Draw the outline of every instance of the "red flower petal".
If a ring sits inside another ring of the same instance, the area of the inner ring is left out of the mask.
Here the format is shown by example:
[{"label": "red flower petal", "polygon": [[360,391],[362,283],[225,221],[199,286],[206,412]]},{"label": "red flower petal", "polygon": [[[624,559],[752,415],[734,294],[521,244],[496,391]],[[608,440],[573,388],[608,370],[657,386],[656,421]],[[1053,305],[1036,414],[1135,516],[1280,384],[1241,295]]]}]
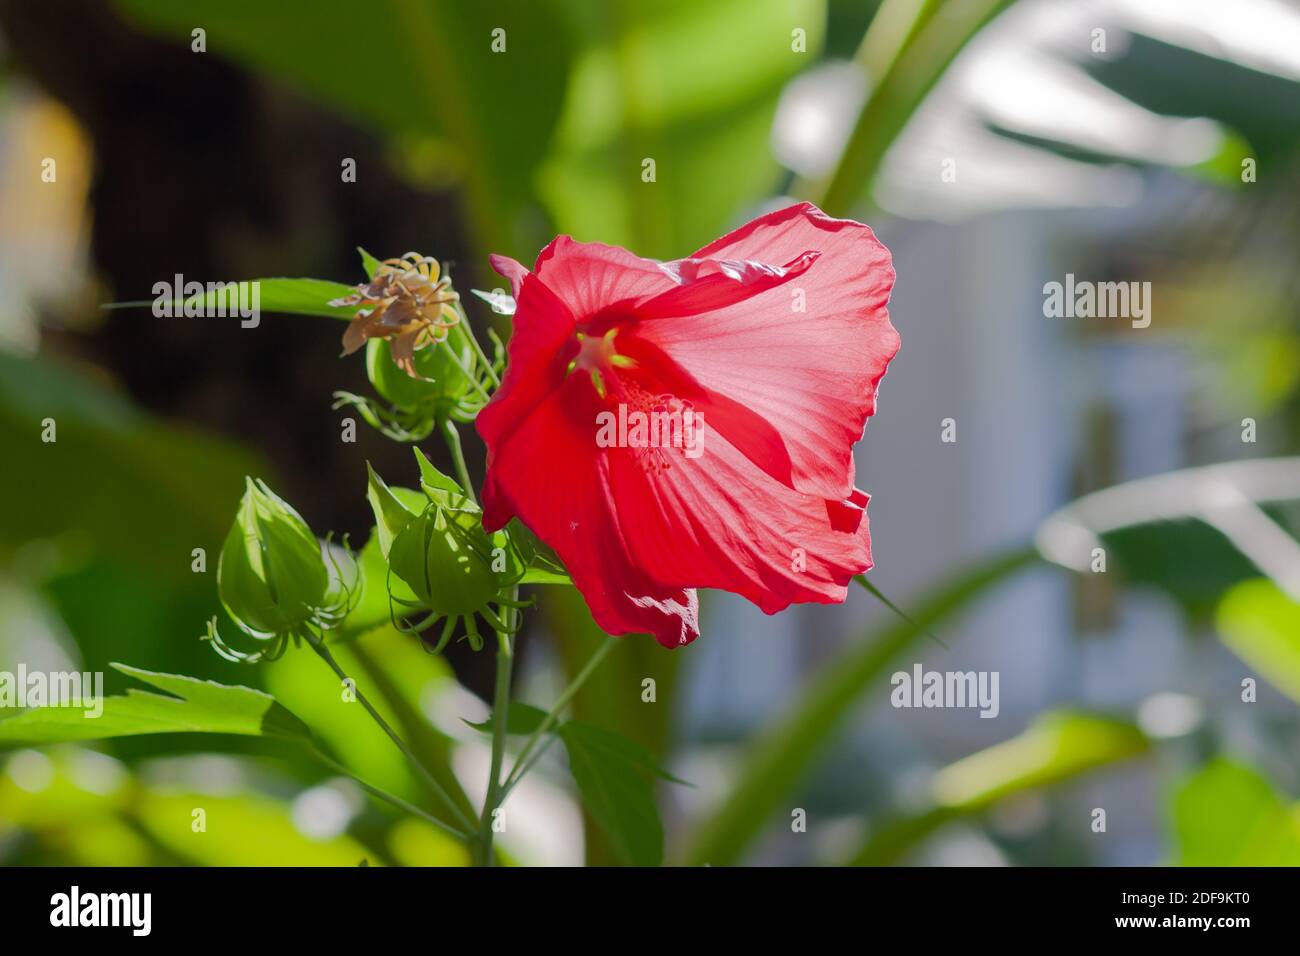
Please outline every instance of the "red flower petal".
[{"label": "red flower petal", "polygon": [[855,489],[852,500],[832,501],[796,491],[774,480],[715,432],[706,436],[704,456],[693,460],[674,450],[659,450],[672,457],[667,469],[648,470],[632,449],[612,451],[610,470],[629,552],[637,566],[654,569],[656,578],[665,583],[719,589],[739,594],[772,615],[794,602],[838,603],[844,600],[850,578],[872,568],[865,493]]},{"label": "red flower petal", "polygon": [[476,422],[480,434],[490,449],[522,424],[533,407],[555,391],[564,382],[564,366],[559,359],[561,351],[574,335],[575,321],[567,306],[536,276],[525,271],[519,275],[516,284],[516,310],[513,331],[507,348],[508,362],[500,387],[489,404],[480,413]]},{"label": "red flower petal", "polygon": [[663,263],[637,256],[621,248],[599,243],[580,243],[565,234],[554,239],[538,256],[534,271],[552,289],[563,292],[564,301],[579,320],[591,318],[603,310],[620,306],[632,309],[640,302],[673,288],[676,283]]},{"label": "red flower petal", "polygon": [[495,448],[490,468],[495,476],[491,485],[484,488],[485,526],[494,531],[516,515],[557,553],[585,598],[597,624],[610,634],[651,633],[668,648],[691,642],[698,634],[698,600],[694,588],[664,586],[626,553],[621,519],[625,513],[616,502],[606,459],[595,455],[591,426],[597,407],[590,385],[573,377],[557,392],[530,411],[527,428],[516,429],[509,440]]}]

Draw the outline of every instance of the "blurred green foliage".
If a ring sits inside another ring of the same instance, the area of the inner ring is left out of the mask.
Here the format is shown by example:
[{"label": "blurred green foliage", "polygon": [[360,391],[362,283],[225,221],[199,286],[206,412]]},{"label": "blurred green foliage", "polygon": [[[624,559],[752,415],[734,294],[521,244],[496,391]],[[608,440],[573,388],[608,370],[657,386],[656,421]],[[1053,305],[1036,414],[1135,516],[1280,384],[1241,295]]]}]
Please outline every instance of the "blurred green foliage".
[{"label": "blurred green foliage", "polygon": [[1001,801],[1068,781],[1080,775],[1145,754],[1150,743],[1139,729],[1126,721],[1078,712],[1051,712],[1041,715],[1021,735],[967,757],[935,773],[928,789],[929,805],[907,815],[880,822],[850,861],[854,865],[881,865],[899,862],[925,838],[950,821],[984,812]]},{"label": "blurred green foliage", "polygon": [[1177,849],[1176,863],[1186,866],[1300,866],[1300,806],[1281,797],[1267,779],[1252,769],[1230,759],[1218,757],[1180,783],[1172,797],[1172,823]]},{"label": "blurred green foliage", "polygon": [[[206,30],[207,49],[284,79],[321,100],[397,136],[399,143],[446,165],[445,176],[463,182],[467,212],[481,242],[503,252],[517,252],[530,245],[524,227],[532,201],[534,174],[549,146],[564,100],[574,50],[563,4],[547,0],[507,0],[493,4],[384,0],[378,3],[326,0],[309,8],[250,0],[204,0],[181,7],[163,0],[120,0],[119,7],[134,22],[189,42],[196,23]],[[503,39],[508,57],[493,52],[494,30],[510,25]]]},{"label": "blurred green foliage", "polygon": [[1227,592],[1218,605],[1217,628],[1225,644],[1239,656],[1295,701],[1300,704],[1300,605],[1271,580],[1258,578],[1237,585]]}]

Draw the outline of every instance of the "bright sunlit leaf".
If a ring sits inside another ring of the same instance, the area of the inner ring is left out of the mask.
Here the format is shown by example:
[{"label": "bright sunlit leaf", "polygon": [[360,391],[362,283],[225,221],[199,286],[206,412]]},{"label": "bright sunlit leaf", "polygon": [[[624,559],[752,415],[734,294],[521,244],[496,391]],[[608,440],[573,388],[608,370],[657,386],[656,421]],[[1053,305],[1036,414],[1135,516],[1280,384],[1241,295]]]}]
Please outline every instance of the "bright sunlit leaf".
[{"label": "bright sunlit leaf", "polygon": [[311,736],[307,726],[267,693],[241,686],[230,686],[179,675],[162,674],[114,663],[113,668],[167,693],[160,694],[132,689],[125,695],[103,698],[101,715],[93,718],[83,707],[44,707],[27,710],[0,722],[0,747],[164,733],[217,733],[305,740]]}]

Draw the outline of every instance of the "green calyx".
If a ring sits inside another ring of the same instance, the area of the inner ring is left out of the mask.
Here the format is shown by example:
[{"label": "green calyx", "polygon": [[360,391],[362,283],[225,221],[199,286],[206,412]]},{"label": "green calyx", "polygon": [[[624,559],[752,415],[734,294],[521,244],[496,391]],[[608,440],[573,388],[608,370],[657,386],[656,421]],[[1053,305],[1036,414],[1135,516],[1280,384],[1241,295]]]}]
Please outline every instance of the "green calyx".
[{"label": "green calyx", "polygon": [[367,375],[377,394],[401,411],[426,411],[435,417],[439,414],[448,415],[472,389],[472,383],[465,370],[474,368],[474,353],[464,328],[458,325],[449,329],[445,343],[431,344],[415,352],[414,363],[419,378],[413,378],[394,363],[388,341],[381,339],[371,339],[366,345],[366,363]]},{"label": "green calyx", "polygon": [[234,522],[224,543],[218,564],[218,588],[221,601],[232,618],[249,631],[265,635],[291,633],[315,619],[330,602],[330,576],[319,542],[296,510],[261,482],[249,478]]},{"label": "green calyx", "polygon": [[440,472],[417,448],[415,452],[421,478],[422,501],[409,489],[391,488],[371,469],[368,496],[374,512],[381,553],[386,557],[393,579],[389,588],[394,603],[440,618],[483,614],[490,604],[503,602],[505,592],[522,578],[526,566],[504,530],[489,534],[482,526],[482,513],[455,481]]},{"label": "green calyx", "polygon": [[463,322],[448,329],[445,340],[426,344],[414,353],[413,361],[416,377],[411,376],[394,362],[389,340],[371,338],[366,345],[367,374],[376,394],[372,397],[341,391],[334,392],[334,409],[353,408],[367,423],[395,441],[418,442],[429,436],[442,422],[471,422],[489,399],[494,382],[504,366],[504,345],[490,332],[494,346],[494,359],[481,356]]}]

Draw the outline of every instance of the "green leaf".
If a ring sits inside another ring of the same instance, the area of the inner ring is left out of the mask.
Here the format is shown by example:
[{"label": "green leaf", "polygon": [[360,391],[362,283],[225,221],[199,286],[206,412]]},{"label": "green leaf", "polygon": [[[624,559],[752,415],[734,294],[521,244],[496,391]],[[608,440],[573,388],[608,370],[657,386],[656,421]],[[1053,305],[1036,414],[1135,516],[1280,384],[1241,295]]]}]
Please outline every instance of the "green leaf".
[{"label": "green leaf", "polygon": [[572,580],[555,553],[517,519],[512,519],[507,528],[510,539],[519,551],[527,567],[520,581],[521,584],[572,585]]},{"label": "green leaf", "polygon": [[367,497],[376,519],[376,529],[375,534],[382,556],[387,558],[393,539],[404,530],[416,516],[421,509],[408,507],[382,479],[367,461],[368,482]]},{"label": "green leaf", "polygon": [[[905,29],[891,33],[891,23],[878,18],[873,23],[858,55],[875,84],[856,121],[837,168],[826,183],[814,189],[814,197],[828,214],[839,216],[847,213],[853,205],[866,197],[888,148],[960,51],[993,18],[1011,4],[1012,0],[969,0],[960,4],[915,0],[910,5],[915,12]],[[878,36],[890,34],[878,43]]]},{"label": "green leaf", "polygon": [[[1222,124],[1228,149],[1243,139],[1251,144],[1249,155],[1258,158],[1261,168],[1288,161],[1300,142],[1300,84],[1292,76],[1276,71],[1258,69],[1230,58],[1181,46],[1136,31],[1129,34],[1122,49],[1113,56],[1084,58],[1080,64],[1101,84],[1140,107],[1167,116],[1207,118]],[[1240,164],[1235,164],[1236,186],[1240,186]]]},{"label": "green leaf", "polygon": [[606,833],[614,850],[624,863],[637,866],[659,866],[663,859],[663,828],[654,794],[654,777],[666,775],[659,771],[645,749],[616,733],[570,720],[560,727],[559,734],[566,748],[571,771],[585,806]]},{"label": "green leaf", "polygon": [[[654,756],[647,748],[615,732],[580,721],[557,721],[551,728],[565,746],[571,771],[585,806],[606,833],[620,859],[629,865],[658,866],[663,860],[663,830],[654,796],[654,780],[659,779],[690,785],[661,768]],[[527,704],[511,701],[507,719],[507,733],[514,735],[533,734],[545,720],[546,712]],[[470,726],[489,735],[493,729],[493,719],[478,723],[464,721]]]},{"label": "green leaf", "polygon": [[1219,757],[1181,783],[1172,798],[1172,825],[1177,846],[1176,863],[1186,866],[1300,866],[1300,813],[1285,801],[1259,773],[1243,765]]},{"label": "green leaf", "polygon": [[850,862],[854,865],[883,865],[895,862],[936,829],[955,818],[979,813],[1007,797],[1069,781],[1090,771],[1141,755],[1149,749],[1149,741],[1135,725],[1125,721],[1080,712],[1056,712],[1040,716],[1020,735],[962,759],[935,774],[930,787],[931,805],[918,813],[881,824]]},{"label": "green leaf", "polygon": [[1259,570],[1220,531],[1198,519],[1149,522],[1106,531],[1098,535],[1114,568],[1125,584],[1154,587],[1172,598],[1188,613],[1199,620],[1212,613],[1218,599],[1237,583],[1257,577]]},{"label": "green leaf", "polygon": [[431,500],[438,504],[466,510],[478,510],[467,497],[458,482],[439,471],[419,448],[415,446],[414,451],[421,478],[421,485]]},{"label": "green leaf", "polygon": [[368,278],[373,279],[376,272],[381,265],[381,261],[360,246],[356,246],[357,250],[362,260],[363,268]]},{"label": "green leaf", "polygon": [[[540,596],[548,632],[556,636],[563,657],[566,678],[571,682],[608,641],[617,640],[618,646],[601,665],[601,679],[586,681],[572,701],[573,717],[615,731],[645,747],[650,752],[660,756],[668,751],[671,734],[671,708],[645,704],[641,693],[628,693],[629,688],[644,688],[647,680],[653,681],[658,701],[673,700],[685,656],[666,652],[654,642],[609,637],[596,625],[581,594],[574,587],[547,588]],[[623,859],[594,815],[588,809],[583,816],[587,865],[614,865]]]},{"label": "green leaf", "polygon": [[932,789],[936,804],[968,811],[980,810],[1012,794],[1060,782],[1086,770],[1144,753],[1149,745],[1146,736],[1130,722],[1081,712],[1058,712],[1039,716],[1021,735],[967,757],[949,766],[935,776]]},{"label": "green leaf", "polygon": [[900,653],[922,637],[928,628],[985,594],[991,587],[1025,567],[1035,558],[1029,549],[999,555],[957,575],[923,597],[908,603],[914,610],[911,620],[894,621],[875,638],[866,638],[831,663],[812,680],[790,711],[765,728],[749,747],[735,778],[735,784],[716,809],[696,826],[685,857],[690,864],[731,865],[738,861],[751,841],[760,833],[767,821],[802,780],[854,704]]},{"label": "green leaf", "polygon": [[1218,608],[1217,627],[1223,642],[1244,661],[1259,671],[1271,683],[1300,704],[1300,606],[1269,579],[1256,579],[1239,584],[1227,592]]},{"label": "green leaf", "polygon": [[563,725],[561,735],[565,742],[579,741],[584,750],[608,760],[627,763],[652,777],[656,777],[684,786],[691,786],[688,782],[670,773],[662,767],[649,749],[619,733],[583,721],[571,720]]},{"label": "green leaf", "polygon": [[179,675],[162,674],[114,663],[113,668],[165,692],[170,696],[131,689],[126,695],[104,698],[102,715],[90,718],[82,708],[50,707],[30,709],[0,722],[0,747],[35,745],[75,740],[89,740],[160,733],[218,733],[309,741],[311,733],[305,724],[266,693],[241,686],[230,686]]},{"label": "green leaf", "polygon": [[[513,735],[528,735],[534,733],[545,720],[546,712],[534,706],[519,701],[510,701],[507,718],[507,733]],[[493,716],[481,722],[464,721],[467,725],[490,735],[493,731]]]},{"label": "green leaf", "polygon": [[519,584],[554,585],[563,585],[572,586],[572,580],[566,572],[553,570],[543,567],[529,566],[520,580]]},{"label": "green leaf", "polygon": [[[257,283],[257,304],[260,311],[267,312],[320,316],[351,320],[358,309],[354,306],[329,306],[331,300],[348,296],[356,291],[355,287],[327,280],[308,278],[265,278],[249,281]],[[211,291],[172,304],[175,311],[200,302],[205,311],[214,310],[233,301],[230,293]],[[253,301],[249,282],[230,283],[238,288],[238,301],[246,303]],[[227,308],[228,314],[235,314],[232,309]]]}]

